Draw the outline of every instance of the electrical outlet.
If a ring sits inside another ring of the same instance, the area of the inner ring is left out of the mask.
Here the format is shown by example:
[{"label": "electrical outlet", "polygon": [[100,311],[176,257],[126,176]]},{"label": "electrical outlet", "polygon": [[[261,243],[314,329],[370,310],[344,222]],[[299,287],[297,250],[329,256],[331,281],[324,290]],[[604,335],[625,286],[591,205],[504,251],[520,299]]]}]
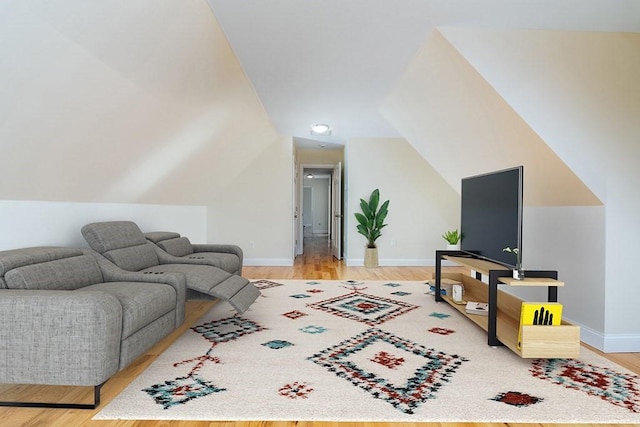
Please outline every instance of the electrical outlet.
[{"label": "electrical outlet", "polygon": [[253,250],[256,246],[255,241],[251,241],[250,244],[250,246]]},{"label": "electrical outlet", "polygon": [[390,241],[390,245],[393,247],[397,246],[397,240],[393,239]]}]

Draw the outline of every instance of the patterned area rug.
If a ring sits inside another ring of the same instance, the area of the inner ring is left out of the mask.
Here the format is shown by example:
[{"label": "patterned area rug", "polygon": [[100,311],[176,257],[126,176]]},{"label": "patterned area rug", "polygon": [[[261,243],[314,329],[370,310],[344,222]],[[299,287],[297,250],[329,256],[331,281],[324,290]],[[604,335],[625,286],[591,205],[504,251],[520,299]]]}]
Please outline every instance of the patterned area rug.
[{"label": "patterned area rug", "polygon": [[640,377],[584,348],[579,359],[530,360],[520,358],[506,348],[487,346],[485,332],[444,303],[435,303],[424,282],[367,282],[261,280],[255,282],[263,294],[245,314],[237,315],[227,303],[218,303],[120,394],[97,414],[94,419],[353,421],[592,423],[640,423]]}]

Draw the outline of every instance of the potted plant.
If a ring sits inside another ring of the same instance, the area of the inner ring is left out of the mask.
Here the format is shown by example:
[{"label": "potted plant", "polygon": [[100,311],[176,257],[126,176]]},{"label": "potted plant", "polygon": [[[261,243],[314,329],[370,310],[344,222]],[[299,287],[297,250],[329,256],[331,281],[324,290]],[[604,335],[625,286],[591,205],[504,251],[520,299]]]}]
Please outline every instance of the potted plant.
[{"label": "potted plant", "polygon": [[503,248],[503,252],[513,253],[516,257],[516,262],[515,269],[513,269],[513,278],[517,280],[524,280],[524,270],[521,263],[521,258],[518,247],[514,248],[506,247]]},{"label": "potted plant", "polygon": [[459,250],[460,246],[459,245],[462,236],[458,231],[456,228],[456,230],[450,231],[445,232],[442,236],[447,242],[447,249],[450,250]]},{"label": "potted plant", "polygon": [[381,235],[381,229],[388,225],[384,223],[388,213],[389,199],[379,206],[380,196],[379,189],[375,189],[371,194],[369,200],[360,199],[360,207],[362,212],[354,213],[358,222],[357,231],[367,238],[367,244],[365,252],[365,258],[364,263],[365,267],[378,267],[378,258],[377,247],[375,242]]}]

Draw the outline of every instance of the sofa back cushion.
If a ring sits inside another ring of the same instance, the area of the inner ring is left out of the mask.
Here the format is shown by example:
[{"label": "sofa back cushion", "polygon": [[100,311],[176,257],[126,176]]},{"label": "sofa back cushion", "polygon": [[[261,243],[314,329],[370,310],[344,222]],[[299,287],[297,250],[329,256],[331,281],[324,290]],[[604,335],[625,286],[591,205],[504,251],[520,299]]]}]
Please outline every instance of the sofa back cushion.
[{"label": "sofa back cushion", "polygon": [[144,244],[123,248],[116,249],[105,252],[103,256],[122,269],[129,271],[139,271],[154,266],[159,265],[159,260],[155,250],[151,243],[144,243]]},{"label": "sofa back cushion", "polygon": [[104,281],[101,271],[95,258],[89,255],[82,255],[78,256],[22,266],[8,271],[4,276],[6,284],[9,289],[41,290],[72,290],[99,283]]},{"label": "sofa back cushion", "polygon": [[81,233],[91,248],[100,254],[104,254],[108,251],[146,244],[146,238],[138,226],[134,222],[128,221],[110,221],[108,222],[102,222],[87,224],[81,228]]},{"label": "sofa back cushion", "polygon": [[31,247],[0,251],[0,288],[8,288],[4,278],[5,274],[9,271],[22,266],[45,262],[82,255],[83,253],[81,249],[62,247]]},{"label": "sofa back cushion", "polygon": [[157,243],[158,246],[168,253],[174,256],[181,257],[194,253],[194,251],[190,241],[186,236],[177,238],[161,241]]},{"label": "sofa back cushion", "polygon": [[130,271],[138,271],[153,266],[159,265],[159,261],[154,248],[146,239],[139,227],[134,222],[128,221],[107,221],[87,224],[81,228],[81,232],[86,241],[93,250],[99,253],[122,269]]}]

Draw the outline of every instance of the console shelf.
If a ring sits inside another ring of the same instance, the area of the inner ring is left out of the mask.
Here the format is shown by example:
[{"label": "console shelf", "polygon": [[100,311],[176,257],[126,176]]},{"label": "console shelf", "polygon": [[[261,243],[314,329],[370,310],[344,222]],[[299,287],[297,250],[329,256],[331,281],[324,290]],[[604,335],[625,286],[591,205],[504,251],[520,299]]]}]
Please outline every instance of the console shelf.
[{"label": "console shelf", "polygon": [[[555,326],[525,326],[523,329],[521,349],[517,347],[520,313],[522,300],[497,288],[499,284],[511,286],[543,286],[548,288],[548,301],[557,302],[557,288],[565,284],[557,279],[557,271],[526,271],[524,280],[513,279],[511,270],[503,266],[480,259],[464,256],[458,251],[436,251],[435,300],[446,302],[487,332],[489,346],[505,346],[523,358],[574,358],[579,356],[580,346],[580,327],[565,323]],[[444,279],[455,280],[464,286],[464,300],[490,303],[488,316],[474,315],[466,313],[464,304],[457,304],[447,295],[442,295],[440,291]],[[459,273],[442,273],[441,262],[445,259],[476,272],[476,277]],[[481,281],[481,274],[489,277],[488,284]]]}]

